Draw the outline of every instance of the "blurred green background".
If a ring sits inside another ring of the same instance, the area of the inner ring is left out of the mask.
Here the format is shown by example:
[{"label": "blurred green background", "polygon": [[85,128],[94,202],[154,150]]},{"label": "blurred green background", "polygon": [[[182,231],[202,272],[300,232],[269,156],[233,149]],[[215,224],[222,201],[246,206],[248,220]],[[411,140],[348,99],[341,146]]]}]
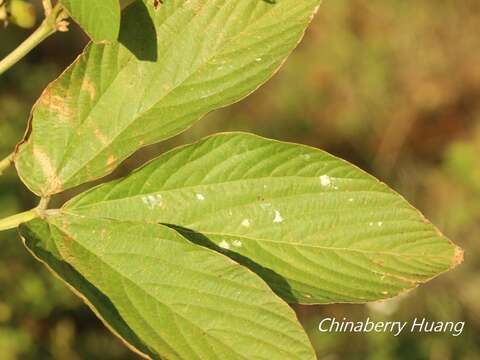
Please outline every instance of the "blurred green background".
[{"label": "blurred green background", "polygon": [[[279,139],[303,143],[324,149],[354,163],[385,181],[421,210],[445,233],[466,250],[465,263],[457,269],[401,297],[386,302],[364,305],[297,306],[298,315],[308,332],[320,359],[480,359],[480,248],[478,244],[480,232],[480,2],[476,0],[389,0],[325,0],[304,41],[279,73],[256,93],[238,104],[211,114],[185,133],[167,142],[144,149],[125,162],[113,176],[122,175],[174,145],[189,142],[216,131],[243,130]],[[109,333],[90,311],[56,279],[28,255],[15,232],[0,233],[0,359],[135,359],[134,355]],[[69,33],[54,35],[8,72],[0,78],[0,158],[9,154],[24,132],[31,107],[47,83],[54,79],[80,52],[87,40],[75,25]],[[317,331],[318,321],[327,316],[360,320],[369,317],[376,320],[412,321],[416,316],[438,321],[466,321],[463,336],[454,337],[449,334],[413,334],[405,332],[397,338],[389,334],[323,334]],[[16,177],[13,169],[0,178],[0,218],[30,208],[37,202]],[[0,30],[0,57],[4,56],[22,41],[30,32],[10,26]],[[66,194],[56,201],[60,203],[72,194]]]}]

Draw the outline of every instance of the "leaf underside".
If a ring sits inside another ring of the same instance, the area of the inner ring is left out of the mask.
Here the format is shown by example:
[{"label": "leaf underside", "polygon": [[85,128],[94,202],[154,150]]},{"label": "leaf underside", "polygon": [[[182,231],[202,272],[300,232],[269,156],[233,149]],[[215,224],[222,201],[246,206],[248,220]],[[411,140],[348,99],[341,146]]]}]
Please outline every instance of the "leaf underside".
[{"label": "leaf underside", "polygon": [[105,40],[112,42],[116,41],[118,36],[120,25],[120,5],[119,0],[60,0],[62,4],[68,12],[71,17],[82,27],[92,40],[97,42]]},{"label": "leaf underside", "polygon": [[32,112],[31,129],[27,138],[18,148],[15,161],[18,172],[24,183],[35,193],[42,196],[48,196],[101,177],[111,172],[125,159],[141,147],[166,139],[183,131],[208,112],[239,100],[253,91],[272,76],[300,40],[321,0],[279,0],[272,2],[257,0],[168,0],[155,10],[151,1],[136,1],[123,11],[119,41],[108,44],[89,44],[82,55],[56,80],[49,85],[35,105]]},{"label": "leaf underside", "polygon": [[20,226],[21,236],[31,253],[68,284],[93,310],[111,330],[139,354],[148,358],[189,359],[193,358],[226,359],[314,359],[315,355],[293,312],[275,293],[287,301],[305,303],[362,302],[392,297],[453,267],[461,261],[462,252],[400,196],[379,181],[350,164],[318,149],[271,140],[244,133],[223,133],[170,151],[125,178],[101,185],[74,198],[58,210],[48,210],[43,217]]},{"label": "leaf underside", "polygon": [[[109,328],[144,358],[191,359],[315,359],[312,349],[292,310],[273,293],[288,301],[302,303],[363,302],[391,298],[458,265],[463,253],[402,197],[371,176],[348,163],[318,149],[270,140],[244,133],[224,133],[170,151],[125,178],[99,186],[70,200],[61,210],[47,211],[45,217],[22,225],[19,230],[29,251],[78,293]],[[139,148],[177,135],[210,111],[242,99],[271,77],[301,38],[320,0],[278,0],[273,2],[256,0],[167,0],[155,10],[151,1],[138,1],[125,9],[117,42],[117,1],[61,1],[94,41],[107,40],[111,43],[90,43],[80,57],[46,89],[32,110],[31,130],[14,157],[21,180],[36,194],[46,197],[106,175]]]},{"label": "leaf underside", "polygon": [[20,232],[27,248],[75,291],[105,323],[109,329],[126,342],[129,347],[144,357],[159,359],[316,359],[309,341],[297,320],[293,311],[257,276],[228,258],[211,250],[192,244],[176,232],[162,225],[89,218],[65,214],[49,215],[46,220],[35,220],[21,226]]},{"label": "leaf underside", "polygon": [[282,297],[290,302],[309,303],[362,302],[389,298],[414,287],[453,267],[461,261],[462,252],[445,237],[402,197],[374,178],[350,164],[318,149],[270,140],[243,133],[228,133],[213,136],[191,145],[170,151],[123,179],[102,185],[73,199],[61,210],[72,214],[126,221],[167,224],[195,243],[221,251],[256,272]]}]

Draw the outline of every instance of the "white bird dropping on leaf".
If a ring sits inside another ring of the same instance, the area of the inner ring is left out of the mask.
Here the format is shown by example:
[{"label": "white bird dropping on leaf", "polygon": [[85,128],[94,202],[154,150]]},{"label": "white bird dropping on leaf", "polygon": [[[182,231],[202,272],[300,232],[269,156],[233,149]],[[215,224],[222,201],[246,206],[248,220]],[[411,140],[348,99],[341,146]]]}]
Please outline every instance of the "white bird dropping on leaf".
[{"label": "white bird dropping on leaf", "polygon": [[233,246],[238,248],[242,246],[242,242],[239,240],[235,240],[232,242]]},{"label": "white bird dropping on leaf", "polygon": [[219,245],[220,247],[224,249],[228,250],[230,249],[230,245],[227,241],[223,240],[219,243]]},{"label": "white bird dropping on leaf", "polygon": [[320,177],[320,181],[322,186],[327,187],[331,185],[331,180],[329,176],[327,175],[323,175],[321,176]]},{"label": "white bird dropping on leaf", "polygon": [[284,219],[283,218],[278,210],[275,210],[275,216],[273,222],[275,223],[279,223],[283,222]]},{"label": "white bird dropping on leaf", "polygon": [[251,223],[249,219],[244,219],[241,224],[244,227],[250,227],[251,225]]}]

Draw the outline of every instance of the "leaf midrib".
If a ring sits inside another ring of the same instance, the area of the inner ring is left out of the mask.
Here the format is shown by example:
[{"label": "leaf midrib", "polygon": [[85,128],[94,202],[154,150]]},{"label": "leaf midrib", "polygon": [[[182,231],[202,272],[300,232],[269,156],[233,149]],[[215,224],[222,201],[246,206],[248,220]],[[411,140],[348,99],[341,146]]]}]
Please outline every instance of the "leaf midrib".
[{"label": "leaf midrib", "polygon": [[[338,247],[321,246],[310,244],[305,244],[294,242],[289,242],[279,241],[262,238],[249,237],[249,236],[217,232],[213,232],[203,231],[199,228],[198,232],[202,234],[221,236],[244,239],[260,243],[272,243],[277,244],[294,246],[298,248],[313,248],[323,250],[338,252],[354,252],[366,254],[382,255],[386,255],[396,257],[414,257],[436,259],[452,259],[449,257],[434,255],[425,255],[380,251],[367,250],[350,248]],[[190,232],[195,233],[195,230]]]},{"label": "leaf midrib", "polygon": [[[217,186],[231,185],[239,182],[254,181],[260,181],[272,179],[301,180],[307,179],[312,180],[316,179],[319,177],[291,175],[287,176],[272,176],[268,175],[268,176],[246,179],[242,179],[225,181],[205,184],[200,184],[155,191],[120,198],[106,199],[102,199],[102,200],[84,204],[77,206],[76,203],[84,199],[73,199],[65,204],[61,209],[68,209],[71,205],[70,209],[78,209],[90,207],[94,207],[95,205],[118,201],[131,200],[145,196],[162,194],[170,192],[194,190],[196,189]],[[311,194],[332,193],[347,193],[352,194],[365,192],[370,193],[377,193],[387,195],[396,195],[384,189],[382,190],[343,190],[337,189],[339,190],[327,191],[323,191],[307,193],[305,195]],[[339,179],[351,181],[366,181],[366,179],[346,178],[333,178],[335,179]],[[123,185],[121,181],[110,188],[109,192],[113,192],[118,185]],[[83,196],[87,197],[96,191],[96,189],[92,189],[90,193],[88,192]],[[295,196],[304,195],[304,194],[295,194],[289,196]],[[404,208],[410,209],[410,206],[404,206]]]},{"label": "leaf midrib", "polygon": [[[269,243],[294,246],[298,247],[319,249],[337,252],[341,251],[350,252],[355,252],[364,254],[385,255],[396,257],[413,257],[448,260],[451,260],[451,257],[435,255],[427,255],[404,253],[369,250],[340,247],[321,246],[312,244],[307,244],[295,242],[289,242],[273,240],[262,238],[251,237],[244,235],[235,234],[218,232],[206,231],[197,228],[193,230],[189,229],[184,230],[194,234],[196,232],[204,234],[219,236],[224,236],[234,238],[240,238],[260,243]],[[135,224],[153,224],[139,221],[122,219],[122,220],[105,216],[98,216],[100,215],[90,216],[87,214],[78,214],[72,209],[65,208],[60,210],[62,213],[73,216],[94,219],[100,219],[112,221],[118,221],[127,222]],[[437,237],[447,240],[448,245],[454,246],[448,242],[448,238],[441,236]],[[179,226],[183,226],[180,223]]]}]

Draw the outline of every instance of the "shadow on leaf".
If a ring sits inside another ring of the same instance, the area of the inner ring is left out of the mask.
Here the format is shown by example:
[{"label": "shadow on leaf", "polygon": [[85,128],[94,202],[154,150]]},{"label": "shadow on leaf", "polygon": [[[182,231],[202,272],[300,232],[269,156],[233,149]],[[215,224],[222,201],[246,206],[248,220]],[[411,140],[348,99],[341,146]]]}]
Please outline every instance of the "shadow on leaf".
[{"label": "shadow on leaf", "polygon": [[55,250],[54,240],[50,238],[52,251],[48,251],[38,244],[42,243],[41,236],[24,224],[18,229],[24,240],[24,244],[30,252],[61,280],[78,296],[82,299],[87,306],[91,308],[94,312],[108,328],[114,330],[122,340],[127,341],[129,347],[133,346],[144,354],[151,354],[149,350],[141,339],[137,336],[126,322],[116,307],[112,302],[104,293],[88,280],[71,265],[55,255]]},{"label": "shadow on leaf", "polygon": [[171,224],[162,224],[175,230],[192,243],[208,248],[225,255],[254,272],[264,280],[274,292],[284,300],[290,303],[298,303],[298,298],[294,295],[290,286],[286,279],[272,270],[264,267],[249,258],[230,250],[225,249],[220,247],[211,240],[205,235],[190,229]]},{"label": "shadow on leaf", "polygon": [[138,60],[156,62],[158,55],[158,51],[157,36],[155,26],[146,6],[142,1],[136,1],[123,10],[119,38],[119,42],[135,55]]}]

